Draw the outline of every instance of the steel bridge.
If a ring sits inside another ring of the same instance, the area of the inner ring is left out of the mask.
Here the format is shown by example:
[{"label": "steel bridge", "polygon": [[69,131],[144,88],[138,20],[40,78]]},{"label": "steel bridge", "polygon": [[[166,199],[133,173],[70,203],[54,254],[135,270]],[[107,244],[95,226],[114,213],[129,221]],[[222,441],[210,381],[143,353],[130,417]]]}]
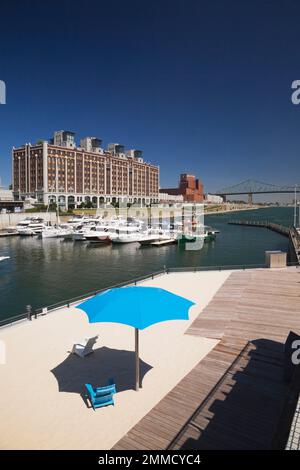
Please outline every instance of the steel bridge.
[{"label": "steel bridge", "polygon": [[251,179],[249,179],[240,183],[222,189],[216,192],[215,194],[223,197],[224,201],[226,201],[227,196],[238,195],[248,195],[248,203],[251,204],[253,203],[253,194],[265,194],[288,193],[300,193],[300,184],[296,185],[292,185],[282,186],[261,182],[256,181]]}]

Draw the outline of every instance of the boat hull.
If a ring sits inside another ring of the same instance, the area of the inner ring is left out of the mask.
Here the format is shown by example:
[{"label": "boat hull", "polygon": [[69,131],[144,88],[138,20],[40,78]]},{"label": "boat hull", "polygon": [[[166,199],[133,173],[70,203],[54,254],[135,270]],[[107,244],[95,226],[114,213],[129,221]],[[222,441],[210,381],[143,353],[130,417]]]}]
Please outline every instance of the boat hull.
[{"label": "boat hull", "polygon": [[111,243],[111,239],[107,236],[108,237],[101,237],[94,236],[96,237],[91,237],[87,238],[87,242],[88,241],[91,243],[105,244],[109,244]]},{"label": "boat hull", "polygon": [[112,238],[112,243],[117,244],[123,244],[136,243],[140,241],[138,239],[134,239],[123,237],[125,238],[121,237],[123,238]]}]

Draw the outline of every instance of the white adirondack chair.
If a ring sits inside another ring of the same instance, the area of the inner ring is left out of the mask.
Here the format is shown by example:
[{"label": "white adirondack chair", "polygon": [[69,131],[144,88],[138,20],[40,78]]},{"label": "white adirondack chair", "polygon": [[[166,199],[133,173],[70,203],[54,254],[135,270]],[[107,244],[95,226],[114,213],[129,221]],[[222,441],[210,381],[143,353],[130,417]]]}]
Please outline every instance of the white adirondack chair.
[{"label": "white adirondack chair", "polygon": [[92,353],[93,351],[93,347],[97,341],[98,337],[99,336],[97,336],[90,338],[86,338],[82,341],[79,343],[74,344],[72,351],[72,353],[76,354],[80,357],[83,358]]}]

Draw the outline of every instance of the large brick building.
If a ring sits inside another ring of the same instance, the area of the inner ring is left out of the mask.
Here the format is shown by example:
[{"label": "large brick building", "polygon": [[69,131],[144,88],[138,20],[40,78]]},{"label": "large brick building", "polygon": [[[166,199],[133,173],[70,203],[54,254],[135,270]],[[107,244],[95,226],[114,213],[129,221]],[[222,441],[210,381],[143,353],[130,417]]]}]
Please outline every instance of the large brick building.
[{"label": "large brick building", "polygon": [[182,195],[185,202],[193,202],[202,203],[204,198],[203,191],[203,185],[200,180],[193,175],[185,174],[180,174],[179,188],[168,188],[160,189],[160,193],[166,193],[170,195]]},{"label": "large brick building", "polygon": [[91,202],[96,207],[104,203],[126,202],[144,204],[158,203],[159,195],[159,167],[145,162],[142,157],[142,152],[138,150],[125,151],[123,146],[119,144],[109,144],[108,150],[102,150],[101,145],[101,140],[94,137],[88,137],[80,141],[80,148],[76,146],[74,133],[67,131],[59,131],[54,133],[54,137],[50,142],[44,141],[34,144],[26,144],[18,148],[13,148],[12,154],[13,164],[13,190],[15,199],[23,200],[28,197],[34,197],[40,202],[46,204],[52,201],[65,208],[78,206],[83,202]]}]

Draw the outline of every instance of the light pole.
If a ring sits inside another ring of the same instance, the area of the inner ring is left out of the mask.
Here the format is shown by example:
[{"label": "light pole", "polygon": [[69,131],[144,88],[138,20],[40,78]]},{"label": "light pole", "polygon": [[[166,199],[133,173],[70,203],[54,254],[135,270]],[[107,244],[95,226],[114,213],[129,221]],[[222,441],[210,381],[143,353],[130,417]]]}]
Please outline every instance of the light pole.
[{"label": "light pole", "polygon": [[297,187],[295,184],[294,200],[294,227],[296,227],[297,221]]}]

